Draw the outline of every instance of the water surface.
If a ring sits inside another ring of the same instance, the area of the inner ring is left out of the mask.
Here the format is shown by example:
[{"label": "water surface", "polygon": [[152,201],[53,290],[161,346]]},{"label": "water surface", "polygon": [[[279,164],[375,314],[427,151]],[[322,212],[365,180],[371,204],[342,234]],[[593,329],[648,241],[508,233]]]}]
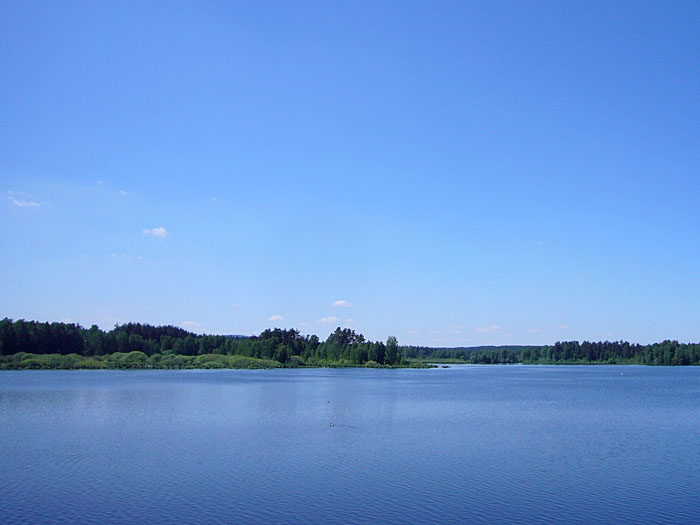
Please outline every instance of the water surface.
[{"label": "water surface", "polygon": [[4,523],[176,523],[440,523],[460,521],[491,523],[561,523],[590,522],[663,523],[700,522],[700,409],[700,369],[626,366],[490,366],[482,365],[423,370],[326,369],[251,371],[25,371],[0,372],[0,514]]}]

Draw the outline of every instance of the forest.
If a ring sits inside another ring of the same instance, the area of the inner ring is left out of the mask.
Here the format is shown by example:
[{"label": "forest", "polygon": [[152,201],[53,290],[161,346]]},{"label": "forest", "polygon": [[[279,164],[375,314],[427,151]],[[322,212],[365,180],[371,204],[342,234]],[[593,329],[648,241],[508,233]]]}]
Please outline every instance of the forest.
[{"label": "forest", "polygon": [[137,323],[118,324],[111,331],[104,331],[94,324],[88,329],[72,323],[25,321],[5,318],[0,323],[0,368],[259,368],[313,366],[405,366],[409,364],[401,352],[396,337],[389,337],[385,343],[369,341],[352,329],[339,327],[323,342],[315,335],[307,336],[294,329],[267,329],[257,336],[198,335],[174,326],[155,326]]},{"label": "forest", "polygon": [[117,325],[107,332],[94,325],[88,329],[74,323],[25,321],[6,318],[0,321],[0,369],[105,368],[262,368],[318,366],[423,367],[430,363],[511,364],[597,364],[700,365],[700,343],[681,343],[669,340],[647,345],[633,344],[625,341],[611,342],[566,341],[544,346],[493,346],[442,348],[399,345],[396,337],[390,336],[386,342],[366,340],[364,336],[351,329],[338,327],[323,342],[315,335],[303,335],[296,329],[268,329],[256,336],[199,335],[177,327],[132,323]]}]

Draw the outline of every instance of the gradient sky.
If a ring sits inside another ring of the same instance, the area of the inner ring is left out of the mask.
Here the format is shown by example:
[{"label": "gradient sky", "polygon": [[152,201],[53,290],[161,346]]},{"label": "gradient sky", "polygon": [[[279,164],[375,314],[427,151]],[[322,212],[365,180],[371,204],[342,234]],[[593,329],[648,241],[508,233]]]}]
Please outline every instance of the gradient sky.
[{"label": "gradient sky", "polygon": [[558,340],[700,341],[700,1],[490,2],[1,2],[0,12],[0,316],[48,321],[65,320],[106,328],[129,321],[179,325],[198,332],[252,334],[272,326],[293,327],[325,338],[337,325],[350,326],[374,340],[396,335],[401,343],[435,345],[551,343]]}]

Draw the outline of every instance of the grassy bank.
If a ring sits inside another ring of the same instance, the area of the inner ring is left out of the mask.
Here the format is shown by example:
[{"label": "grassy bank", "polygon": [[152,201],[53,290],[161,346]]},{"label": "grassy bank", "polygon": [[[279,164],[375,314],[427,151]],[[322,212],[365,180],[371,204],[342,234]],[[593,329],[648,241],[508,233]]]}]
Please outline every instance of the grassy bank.
[{"label": "grassy bank", "polygon": [[[285,364],[275,360],[255,358],[237,355],[205,354],[194,356],[186,356],[174,354],[156,354],[149,356],[142,352],[134,351],[126,353],[115,353],[102,356],[81,356],[77,354],[34,354],[21,352],[8,356],[0,356],[0,370],[64,370],[109,369],[260,369],[326,367],[358,367],[358,365],[346,360],[334,361],[312,361],[306,362],[299,356],[291,356]],[[378,364],[372,360],[359,367],[367,368],[430,368],[426,363],[415,362],[391,366]]]}]

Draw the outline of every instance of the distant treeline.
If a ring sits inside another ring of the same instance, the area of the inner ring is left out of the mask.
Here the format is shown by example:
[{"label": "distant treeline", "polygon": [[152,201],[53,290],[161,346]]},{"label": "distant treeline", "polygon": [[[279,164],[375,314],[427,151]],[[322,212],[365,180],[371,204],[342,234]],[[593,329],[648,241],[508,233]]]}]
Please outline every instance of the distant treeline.
[{"label": "distant treeline", "polygon": [[[149,367],[173,368],[232,367],[310,366],[399,366],[433,360],[488,364],[564,364],[607,363],[657,365],[700,365],[700,344],[688,344],[670,341],[648,345],[633,344],[626,342],[561,342],[545,346],[491,346],[451,348],[436,348],[412,346],[399,346],[396,337],[389,337],[386,343],[369,341],[353,330],[337,328],[324,342],[315,335],[302,335],[295,329],[267,329],[257,336],[249,337],[195,334],[174,326],[155,326],[137,323],[117,325],[110,331],[104,331],[95,325],[88,329],[72,323],[45,323],[4,318],[0,323],[0,355],[5,366],[10,368],[25,367],[47,368],[60,367],[74,368]],[[73,356],[68,359],[58,359],[58,356]]]},{"label": "distant treeline", "polygon": [[402,347],[406,357],[427,361],[434,360],[438,361],[453,360],[477,364],[508,364],[512,363],[535,364],[582,364],[589,363],[661,365],[700,365],[700,343],[690,344],[667,340],[662,342],[648,345],[633,344],[624,341],[614,342],[585,342],[580,343],[576,341],[558,342],[553,345],[539,346],[488,346],[464,348],[437,348],[410,346]]},{"label": "distant treeline", "polygon": [[268,329],[257,336],[245,337],[235,337],[219,335],[198,335],[174,326],[155,326],[137,323],[117,325],[111,331],[104,331],[95,325],[88,329],[72,323],[51,323],[20,320],[14,321],[5,317],[0,323],[0,355],[7,356],[22,352],[35,355],[46,355],[50,354],[92,357],[139,352],[147,358],[156,355],[196,356],[216,354],[275,361],[284,365],[288,363],[298,365],[383,365],[396,366],[404,362],[396,337],[389,337],[386,343],[369,341],[353,330],[337,328],[325,341],[320,341],[316,335],[302,336],[298,330]]},{"label": "distant treeline", "polygon": [[520,346],[510,345],[508,346],[487,346],[443,348],[439,347],[407,346],[402,347],[404,354],[409,358],[426,361],[435,360],[441,361],[448,360],[453,360],[467,362],[474,364],[511,364],[521,362],[521,353],[525,350],[537,349],[542,348],[537,346]]},{"label": "distant treeline", "polygon": [[614,342],[591,342],[585,341],[581,343],[576,341],[558,342],[552,346],[524,349],[521,355],[521,362],[526,363],[593,363],[626,364],[661,365],[700,365],[700,343],[680,343],[676,341],[667,340],[662,342],[648,345],[633,344],[624,341]]}]

